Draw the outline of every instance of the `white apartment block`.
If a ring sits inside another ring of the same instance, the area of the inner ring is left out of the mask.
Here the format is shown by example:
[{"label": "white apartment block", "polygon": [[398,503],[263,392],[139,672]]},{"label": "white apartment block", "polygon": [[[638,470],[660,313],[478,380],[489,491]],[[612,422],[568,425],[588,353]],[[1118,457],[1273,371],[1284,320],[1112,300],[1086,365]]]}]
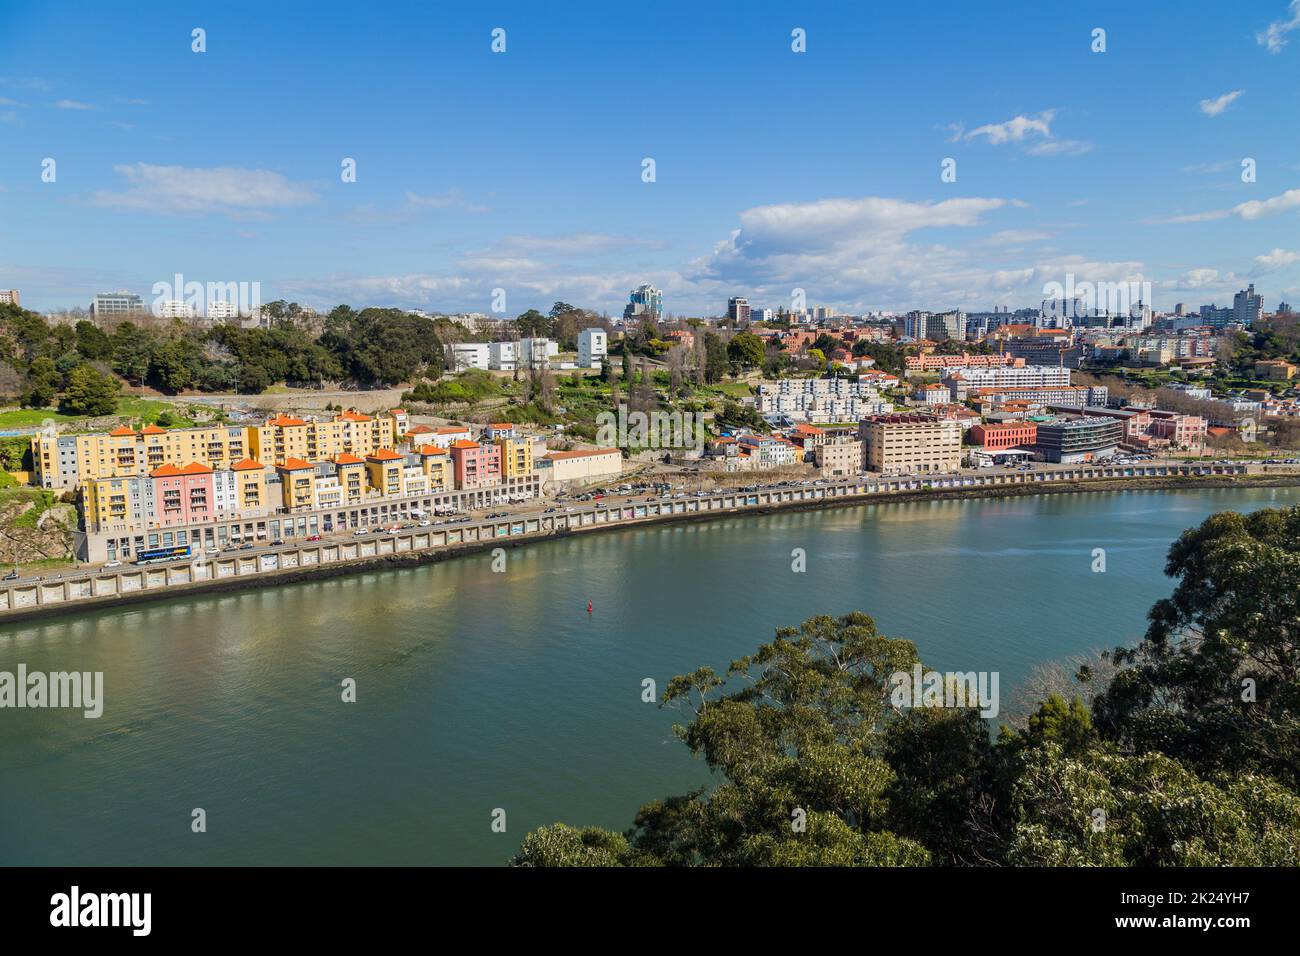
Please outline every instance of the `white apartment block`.
[{"label": "white apartment block", "polygon": [[450,370],[457,372],[473,369],[489,370],[490,352],[489,343],[455,343],[447,346],[448,366]]},{"label": "white apartment block", "polygon": [[578,336],[578,365],[582,368],[598,368],[607,354],[607,333],[601,328],[589,328],[581,331]]},{"label": "white apartment block", "polygon": [[546,338],[526,338],[520,340],[518,344],[518,362],[525,367],[546,368],[549,364],[551,359],[558,356],[558,343]]},{"label": "white apartment block", "polygon": [[765,416],[784,416],[793,421],[820,423],[857,421],[866,416],[891,410],[892,405],[882,400],[875,388],[866,383],[845,379],[785,379],[777,381],[760,383],[755,401],[756,411]]},{"label": "white apartment block", "polygon": [[1041,366],[1027,365],[1022,367],[1007,366],[990,368],[944,368],[941,373],[941,379],[947,381],[959,374],[968,388],[1003,387],[1056,387],[1070,385],[1070,368],[1055,366]]},{"label": "white apartment block", "polygon": [[161,300],[154,303],[154,314],[160,318],[176,318],[187,319],[195,317],[192,307],[183,300]]},{"label": "white apartment block", "polygon": [[212,322],[221,321],[238,317],[239,314],[237,305],[233,303],[222,301],[212,301],[207,303],[206,308],[206,318]]},{"label": "white apartment block", "polygon": [[514,371],[518,360],[518,350],[515,342],[511,341],[489,342],[489,365],[491,369],[501,371]]}]

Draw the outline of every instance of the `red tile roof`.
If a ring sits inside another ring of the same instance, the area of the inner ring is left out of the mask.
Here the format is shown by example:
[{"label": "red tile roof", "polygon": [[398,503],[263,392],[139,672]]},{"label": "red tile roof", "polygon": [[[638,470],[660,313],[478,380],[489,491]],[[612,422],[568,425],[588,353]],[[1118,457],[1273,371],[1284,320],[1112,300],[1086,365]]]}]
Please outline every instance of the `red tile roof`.
[{"label": "red tile roof", "polygon": [[187,465],[180,469],[180,473],[193,475],[202,474],[210,474],[214,472],[212,468],[195,461]]},{"label": "red tile roof", "polygon": [[134,430],[126,426],[120,426],[112,430],[109,434],[114,437],[124,437],[129,436],[134,437],[136,434]]},{"label": "red tile roof", "polygon": [[364,464],[364,460],[354,455],[345,453],[337,455],[333,460],[337,464],[347,465],[356,464]]},{"label": "red tile roof", "polygon": [[182,473],[175,465],[169,464],[165,464],[150,472],[150,477],[156,478],[161,477],[173,477]]},{"label": "red tile roof", "polygon": [[291,416],[281,414],[267,420],[267,425],[286,427],[303,426],[307,424],[304,420]]},{"label": "red tile roof", "polygon": [[245,458],[235,463],[231,466],[231,470],[237,471],[259,469],[265,468],[264,465],[250,458]]},{"label": "red tile roof", "polygon": [[313,467],[310,463],[305,460],[289,457],[275,467],[290,470],[297,470],[308,469]]},{"label": "red tile roof", "polygon": [[436,445],[426,444],[418,447],[417,452],[422,455],[433,455],[448,454],[447,450]]},{"label": "red tile roof", "polygon": [[367,456],[367,460],[385,461],[400,460],[403,456],[388,448],[381,448]]},{"label": "red tile roof", "polygon": [[146,435],[150,435],[165,434],[167,430],[156,425],[148,425],[141,430],[141,434]]}]

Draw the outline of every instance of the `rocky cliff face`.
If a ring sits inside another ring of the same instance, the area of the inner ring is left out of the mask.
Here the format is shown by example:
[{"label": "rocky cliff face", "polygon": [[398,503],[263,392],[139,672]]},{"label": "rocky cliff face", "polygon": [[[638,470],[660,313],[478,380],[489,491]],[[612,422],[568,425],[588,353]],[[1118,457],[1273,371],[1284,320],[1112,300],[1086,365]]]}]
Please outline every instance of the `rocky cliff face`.
[{"label": "rocky cliff face", "polygon": [[0,489],[0,562],[9,565],[55,560],[68,560],[72,558],[77,518],[74,506],[61,501],[56,493],[47,490],[30,488]]}]

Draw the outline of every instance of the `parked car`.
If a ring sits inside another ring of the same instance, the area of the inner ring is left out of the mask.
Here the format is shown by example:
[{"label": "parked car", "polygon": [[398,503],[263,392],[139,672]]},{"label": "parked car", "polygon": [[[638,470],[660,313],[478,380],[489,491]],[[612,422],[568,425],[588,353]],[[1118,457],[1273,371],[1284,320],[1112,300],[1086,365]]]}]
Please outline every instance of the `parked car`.
[{"label": "parked car", "polygon": [[3,580],[13,580],[18,579],[19,575],[16,569],[15,570],[11,570],[8,574],[4,575]]},{"label": "parked car", "polygon": [[116,568],[122,566],[122,562],[119,560],[115,560],[104,563],[104,568]]},{"label": "parked car", "polygon": [[319,534],[313,534],[309,536],[305,539],[309,542],[319,541],[322,540],[322,536]]},{"label": "parked car", "polygon": [[362,536],[370,533],[370,530],[366,528],[358,528],[353,531],[353,536]]},{"label": "parked car", "polygon": [[276,547],[280,547],[285,545],[284,539],[277,538],[271,542],[271,546]]}]

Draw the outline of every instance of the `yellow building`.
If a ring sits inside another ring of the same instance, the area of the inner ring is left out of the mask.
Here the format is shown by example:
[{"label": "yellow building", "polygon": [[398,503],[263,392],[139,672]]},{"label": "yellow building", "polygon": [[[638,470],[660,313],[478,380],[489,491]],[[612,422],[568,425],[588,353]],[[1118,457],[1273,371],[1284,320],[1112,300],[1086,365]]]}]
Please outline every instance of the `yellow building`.
[{"label": "yellow building", "polygon": [[[534,468],[532,439],[527,437],[501,437],[494,442],[499,446],[501,454],[501,473],[503,479],[523,478],[533,473]],[[496,429],[502,426],[491,426]]]},{"label": "yellow building", "polygon": [[381,448],[395,446],[400,421],[405,422],[405,416],[388,412],[372,417],[350,410],[325,421],[279,415],[249,429],[251,456],[261,461],[280,463],[291,457],[306,460],[320,460],[345,454],[363,457]]},{"label": "yellow building", "polygon": [[365,464],[370,486],[386,496],[397,496],[402,494],[403,486],[404,457],[389,448],[381,448],[366,456]]},{"label": "yellow building", "polygon": [[290,457],[276,464],[275,468],[281,477],[282,495],[282,507],[290,508],[313,507],[315,499],[315,468],[311,463],[298,458]]},{"label": "yellow building", "polygon": [[454,491],[454,472],[450,452],[445,448],[431,444],[425,444],[414,450],[419,455],[422,468],[429,477],[429,489],[431,493]]},{"label": "yellow building", "polygon": [[367,492],[367,470],[365,460],[349,454],[335,456],[334,461],[343,500],[347,502],[360,502]]},{"label": "yellow building", "polygon": [[197,461],[219,471],[249,455],[249,428],[228,425],[170,429],[149,425],[138,432],[124,426],[107,433],[63,435],[51,431],[32,436],[32,454],[34,465],[34,483],[42,487],[73,489],[90,480],[102,477],[144,476],[166,463],[179,467]]},{"label": "yellow building", "polygon": [[82,509],[87,530],[102,531],[124,531],[143,526],[152,516],[152,478],[126,475],[125,477],[92,478],[82,485]]},{"label": "yellow building", "polygon": [[268,495],[266,481],[269,471],[266,465],[252,459],[242,459],[231,466],[234,484],[234,511],[260,511],[271,506]]}]

